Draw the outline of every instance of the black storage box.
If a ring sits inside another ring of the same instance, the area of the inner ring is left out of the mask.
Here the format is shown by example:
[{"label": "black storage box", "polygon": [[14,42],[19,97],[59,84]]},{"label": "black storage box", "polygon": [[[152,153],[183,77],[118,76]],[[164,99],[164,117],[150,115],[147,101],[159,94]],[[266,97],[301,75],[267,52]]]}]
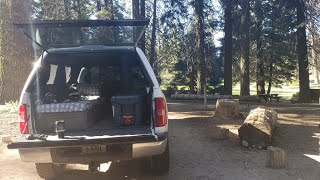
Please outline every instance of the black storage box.
[{"label": "black storage box", "polygon": [[43,133],[54,132],[53,126],[57,120],[58,121],[64,120],[65,126],[66,131],[73,131],[84,130],[91,127],[95,122],[99,116],[99,107],[100,107],[99,103],[95,100],[89,101],[91,100],[83,100],[83,101],[64,103],[42,104],[37,106],[37,111],[38,117],[36,123],[36,128],[38,131],[38,133]]},{"label": "black storage box", "polygon": [[[139,126],[144,125],[143,116],[144,112],[145,114],[145,110],[143,107],[144,97],[146,96],[142,95],[121,95],[117,96],[112,96],[111,99],[113,112],[113,116],[115,124],[115,125],[120,126],[131,126],[129,125]],[[127,119],[131,119],[128,121],[132,121],[132,123],[128,123]]]}]

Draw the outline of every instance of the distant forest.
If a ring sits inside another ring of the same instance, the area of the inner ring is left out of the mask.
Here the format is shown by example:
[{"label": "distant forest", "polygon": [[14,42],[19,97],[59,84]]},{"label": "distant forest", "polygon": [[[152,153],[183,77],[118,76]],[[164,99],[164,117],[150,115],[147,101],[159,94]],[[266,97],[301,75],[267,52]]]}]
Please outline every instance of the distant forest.
[{"label": "distant forest", "polygon": [[20,30],[12,25],[13,22],[26,22],[37,20],[120,19],[150,19],[150,25],[138,45],[146,54],[157,76],[161,78],[161,86],[168,91],[184,90],[192,94],[202,94],[205,88],[209,93],[232,94],[232,88],[236,83],[240,83],[240,95],[245,96],[250,95],[250,83],[255,82],[257,94],[272,93],[272,87],[295,81],[299,82],[299,96],[300,102],[311,102],[310,91],[310,83],[319,84],[319,63],[320,47],[319,40],[320,0],[188,0],[184,1],[176,0],[128,0],[124,1],[112,0],[0,0],[0,103],[18,99],[24,83],[35,61],[41,52],[39,48],[24,36]]}]

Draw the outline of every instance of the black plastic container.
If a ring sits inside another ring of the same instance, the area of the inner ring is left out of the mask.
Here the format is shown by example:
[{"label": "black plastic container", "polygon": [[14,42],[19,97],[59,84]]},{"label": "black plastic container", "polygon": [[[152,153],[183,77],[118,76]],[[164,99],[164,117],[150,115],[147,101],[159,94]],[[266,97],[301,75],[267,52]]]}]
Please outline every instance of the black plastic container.
[{"label": "black plastic container", "polygon": [[119,95],[117,96],[112,96],[111,100],[113,111],[113,116],[115,124],[115,125],[120,126],[139,126],[144,125],[143,115],[145,112],[145,108],[143,108],[143,104],[145,96],[143,95]]}]

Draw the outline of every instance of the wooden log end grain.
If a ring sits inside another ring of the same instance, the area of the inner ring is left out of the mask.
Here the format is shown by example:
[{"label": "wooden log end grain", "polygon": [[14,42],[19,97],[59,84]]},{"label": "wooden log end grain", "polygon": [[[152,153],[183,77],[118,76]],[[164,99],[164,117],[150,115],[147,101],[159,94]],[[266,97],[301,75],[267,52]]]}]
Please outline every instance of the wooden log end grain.
[{"label": "wooden log end grain", "polygon": [[278,169],[283,168],[285,168],[286,160],[285,151],[283,149],[276,147],[269,146],[267,149],[267,167]]},{"label": "wooden log end grain", "polygon": [[239,100],[237,99],[218,99],[216,105],[215,117],[220,117],[228,119],[234,118],[238,118],[241,117],[239,110]]}]

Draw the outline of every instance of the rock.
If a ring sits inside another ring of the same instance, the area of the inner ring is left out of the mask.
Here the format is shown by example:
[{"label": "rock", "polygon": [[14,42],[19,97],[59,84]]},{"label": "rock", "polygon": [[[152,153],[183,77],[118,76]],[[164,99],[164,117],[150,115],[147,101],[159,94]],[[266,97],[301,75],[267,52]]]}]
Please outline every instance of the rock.
[{"label": "rock", "polygon": [[248,147],[249,145],[247,141],[243,140],[242,139],[241,143],[243,146]]}]

